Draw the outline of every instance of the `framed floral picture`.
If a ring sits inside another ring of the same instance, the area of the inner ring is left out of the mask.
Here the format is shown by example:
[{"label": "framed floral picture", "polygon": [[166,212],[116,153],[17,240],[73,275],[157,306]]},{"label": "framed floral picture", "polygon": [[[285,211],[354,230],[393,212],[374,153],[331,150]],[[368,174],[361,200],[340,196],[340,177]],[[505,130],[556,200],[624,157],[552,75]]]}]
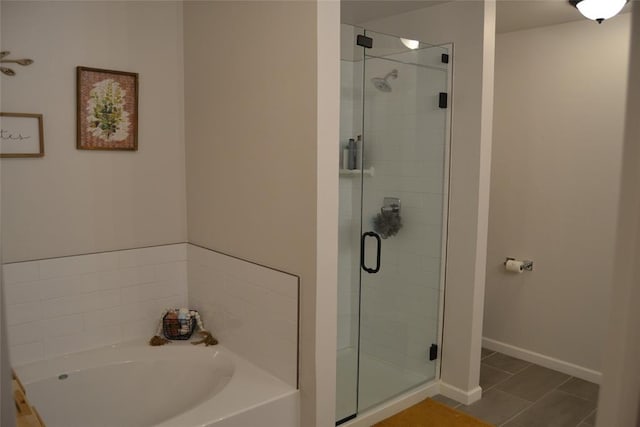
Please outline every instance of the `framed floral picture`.
[{"label": "framed floral picture", "polygon": [[134,151],[138,149],[137,138],[138,106],[138,74],[136,73],[98,69],[85,67],[77,67],[77,149],[96,150],[127,150]]}]

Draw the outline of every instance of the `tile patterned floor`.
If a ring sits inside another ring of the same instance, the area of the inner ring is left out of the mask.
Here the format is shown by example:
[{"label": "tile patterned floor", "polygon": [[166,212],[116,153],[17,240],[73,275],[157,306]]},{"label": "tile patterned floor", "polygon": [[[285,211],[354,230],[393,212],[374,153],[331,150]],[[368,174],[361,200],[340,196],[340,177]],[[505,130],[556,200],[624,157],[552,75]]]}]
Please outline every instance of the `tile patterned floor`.
[{"label": "tile patterned floor", "polygon": [[472,405],[466,406],[440,395],[434,399],[499,427],[590,427],[595,425],[596,410],[599,387],[598,385],[499,353],[483,349],[481,366],[480,385],[483,389],[483,398]]}]

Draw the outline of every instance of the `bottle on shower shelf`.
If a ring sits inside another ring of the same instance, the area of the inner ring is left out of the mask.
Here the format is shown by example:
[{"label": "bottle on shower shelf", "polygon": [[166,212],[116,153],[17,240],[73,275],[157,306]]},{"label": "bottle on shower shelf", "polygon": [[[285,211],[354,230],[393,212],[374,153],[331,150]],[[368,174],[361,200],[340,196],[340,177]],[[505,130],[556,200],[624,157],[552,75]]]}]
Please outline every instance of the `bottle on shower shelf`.
[{"label": "bottle on shower shelf", "polygon": [[348,169],[352,170],[357,169],[357,149],[355,140],[351,137],[348,142],[347,148],[348,152]]},{"label": "bottle on shower shelf", "polygon": [[350,168],[350,158],[351,158],[349,150],[349,146],[348,141],[346,144],[345,142],[342,151],[342,159],[341,168],[345,170],[351,169]]},{"label": "bottle on shower shelf", "polygon": [[364,169],[363,160],[363,152],[362,135],[357,135],[355,146],[356,150],[355,165],[355,169]]}]

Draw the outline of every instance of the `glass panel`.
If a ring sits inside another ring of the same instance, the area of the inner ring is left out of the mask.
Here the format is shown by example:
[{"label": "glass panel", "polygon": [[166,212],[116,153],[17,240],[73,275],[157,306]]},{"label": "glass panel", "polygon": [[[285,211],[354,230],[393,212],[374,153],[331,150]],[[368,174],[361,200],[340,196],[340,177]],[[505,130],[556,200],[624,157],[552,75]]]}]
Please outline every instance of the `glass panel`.
[{"label": "glass panel", "polygon": [[[438,341],[439,306],[442,298],[441,275],[445,202],[447,198],[447,149],[446,145],[447,111],[438,107],[439,93],[447,91],[448,66],[442,62],[442,54],[448,53],[447,49],[377,33],[366,32],[374,41],[374,47],[366,50],[356,45],[356,35],[365,33],[362,28],[342,25],[340,171],[340,189],[338,287],[337,422],[352,418],[358,413],[436,377],[436,363],[429,360],[429,347]],[[360,237],[365,236],[365,269],[360,266]],[[377,237],[381,237],[379,272],[377,258]]]},{"label": "glass panel", "polygon": [[340,118],[340,152],[339,203],[338,291],[338,334],[336,416],[337,421],[354,416],[357,410],[359,301],[359,250],[361,194],[361,174],[350,161],[351,154],[348,145],[350,139],[357,140],[357,136],[362,134],[362,88],[364,52],[362,47],[356,46],[356,35],[364,33],[363,29],[347,25],[341,25],[341,95]]},{"label": "glass panel", "polygon": [[[443,213],[446,197],[446,136],[447,110],[438,107],[439,92],[447,92],[447,65],[442,63],[441,56],[448,49],[420,44],[417,49],[408,49],[399,38],[367,31],[366,35],[373,38],[374,49],[367,49],[364,68],[363,147],[363,164],[364,170],[362,196],[362,233],[374,232],[381,236],[380,269],[377,273],[361,272],[361,295],[358,402],[359,412],[434,378],[437,364],[429,359],[429,347],[437,342],[439,302],[442,295],[441,280]],[[376,236],[367,238],[365,248],[366,267],[373,269],[376,265]]]}]

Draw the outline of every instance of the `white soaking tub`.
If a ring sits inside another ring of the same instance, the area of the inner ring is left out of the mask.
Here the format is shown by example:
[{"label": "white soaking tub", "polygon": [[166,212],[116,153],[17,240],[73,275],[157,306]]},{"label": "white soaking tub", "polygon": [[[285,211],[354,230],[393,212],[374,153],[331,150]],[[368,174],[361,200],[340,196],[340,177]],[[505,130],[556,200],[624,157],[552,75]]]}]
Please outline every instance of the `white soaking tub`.
[{"label": "white soaking tub", "polygon": [[294,388],[219,345],[211,347],[194,346],[187,342],[175,342],[159,347],[152,347],[143,342],[132,342],[81,352],[17,367],[16,372],[24,385],[31,404],[36,407],[47,427],[257,427],[299,427],[298,392]]}]

